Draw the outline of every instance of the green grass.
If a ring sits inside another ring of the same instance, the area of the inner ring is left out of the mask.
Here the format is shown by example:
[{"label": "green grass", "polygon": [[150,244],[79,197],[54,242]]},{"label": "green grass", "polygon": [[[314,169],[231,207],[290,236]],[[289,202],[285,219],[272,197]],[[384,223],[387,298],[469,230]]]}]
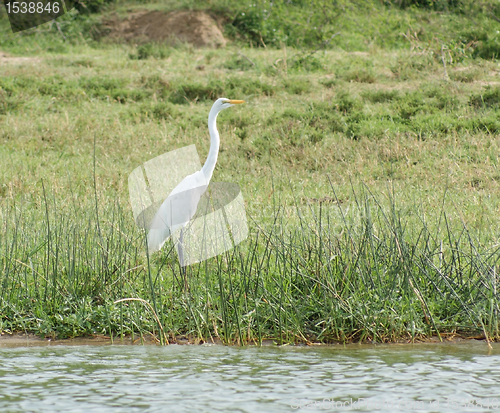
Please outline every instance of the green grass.
[{"label": "green grass", "polygon": [[[196,339],[220,338],[224,343],[249,343],[273,338],[277,343],[350,341],[377,342],[419,339],[440,333],[499,336],[498,299],[499,184],[500,124],[498,64],[493,55],[481,55],[494,33],[467,48],[454,34],[475,30],[472,18],[494,27],[486,12],[477,11],[475,15],[374,5],[370,19],[353,6],[343,13],[344,27],[332,26],[320,35],[342,32],[323,48],[324,38],[304,37],[262,45],[229,27],[236,44],[215,50],[178,46],[112,44],[91,34],[99,25],[99,14],[84,18],[75,12],[60,21],[67,40],[48,25],[15,35],[9,33],[5,15],[0,15],[1,51],[40,60],[1,63],[0,81],[0,332],[24,331],[59,338],[87,335],[155,335],[161,342],[183,334]],[[243,189],[251,236],[232,251],[188,268],[185,281],[171,243],[147,261],[143,234],[134,224],[128,200],[127,177],[133,169],[157,155],[194,143],[203,160],[208,152],[207,115],[213,100],[220,96],[247,100],[246,104],[223,112],[218,119],[222,142],[213,181],[235,182]],[[366,18],[366,34],[353,29],[356,20]],[[115,301],[137,297],[150,303],[151,308],[140,301]],[[278,24],[282,17],[272,16],[265,21]],[[117,6],[120,13],[132,3]],[[424,32],[414,31],[416,21]],[[155,2],[143,7],[160,8]]]}]

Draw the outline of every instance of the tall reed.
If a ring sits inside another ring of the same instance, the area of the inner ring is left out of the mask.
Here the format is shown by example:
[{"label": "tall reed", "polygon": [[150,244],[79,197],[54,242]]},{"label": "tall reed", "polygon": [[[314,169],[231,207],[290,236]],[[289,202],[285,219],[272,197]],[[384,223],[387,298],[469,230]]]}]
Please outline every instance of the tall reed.
[{"label": "tall reed", "polygon": [[[144,233],[135,227],[127,207],[96,197],[85,205],[65,204],[50,194],[50,189],[44,185],[42,202],[13,200],[1,204],[0,271],[0,331],[24,331],[46,336],[71,337],[86,335],[124,336],[152,334],[162,342],[162,329],[173,342],[177,336],[242,344],[272,339],[277,343],[354,341],[379,342],[415,339],[444,334],[488,335],[490,339],[499,339],[498,276],[499,249],[497,244],[485,245],[462,223],[450,218],[445,200],[431,225],[431,220],[419,212],[418,205],[401,211],[391,190],[387,200],[378,199],[365,187],[352,191],[348,201],[339,200],[332,186],[331,196],[320,200],[295,200],[292,207],[275,198],[272,217],[265,220],[250,216],[251,233],[248,239],[225,254],[188,267],[185,274],[180,270],[172,243],[146,260]],[[144,300],[151,305],[150,309],[143,305]]]}]

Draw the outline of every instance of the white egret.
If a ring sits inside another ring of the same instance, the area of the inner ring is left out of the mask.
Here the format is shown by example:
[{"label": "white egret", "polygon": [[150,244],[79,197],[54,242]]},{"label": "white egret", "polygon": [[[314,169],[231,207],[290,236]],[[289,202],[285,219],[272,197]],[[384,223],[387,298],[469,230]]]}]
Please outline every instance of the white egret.
[{"label": "white egret", "polygon": [[171,192],[159,208],[152,221],[150,227],[147,237],[148,249],[150,253],[161,249],[167,239],[179,228],[184,228],[195,214],[201,197],[208,187],[211,178],[216,164],[219,150],[220,138],[217,130],[216,123],[217,116],[219,112],[236,104],[245,103],[241,100],[234,100],[223,98],[216,100],[209,113],[208,120],[208,127],[211,140],[209,153],[205,162],[201,170],[185,177]]}]

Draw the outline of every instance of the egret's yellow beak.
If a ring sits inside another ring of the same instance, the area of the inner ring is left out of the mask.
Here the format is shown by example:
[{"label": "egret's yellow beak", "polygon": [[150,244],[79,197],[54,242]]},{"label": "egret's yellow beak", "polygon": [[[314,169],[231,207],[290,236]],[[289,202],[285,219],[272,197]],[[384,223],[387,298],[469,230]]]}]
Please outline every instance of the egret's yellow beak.
[{"label": "egret's yellow beak", "polygon": [[232,104],[241,104],[246,102],[243,100],[229,100],[229,103]]}]

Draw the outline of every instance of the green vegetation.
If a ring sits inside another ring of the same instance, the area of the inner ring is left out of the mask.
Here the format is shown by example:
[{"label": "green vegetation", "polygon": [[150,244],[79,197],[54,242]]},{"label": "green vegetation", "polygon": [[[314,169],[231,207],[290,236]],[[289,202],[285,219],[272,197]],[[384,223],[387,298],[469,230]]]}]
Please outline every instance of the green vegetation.
[{"label": "green vegetation", "polygon": [[[72,11],[59,20],[59,28],[50,24],[13,35],[5,13],[0,14],[0,51],[26,60],[0,59],[0,332],[24,331],[57,338],[91,335],[117,336],[154,334],[160,342],[183,335],[196,339],[220,339],[225,343],[250,343],[273,338],[277,343],[351,341],[377,342],[420,339],[435,335],[462,334],[499,339],[499,280],[500,130],[498,38],[500,10],[494,2],[443,1],[353,2],[293,1],[289,7],[278,1],[269,9],[264,0],[247,4],[213,0],[209,11],[220,18],[226,34],[234,43],[223,49],[196,49],[188,45],[169,47],[157,43],[127,44],[111,43],[103,34],[100,15]],[[238,183],[246,200],[250,237],[228,253],[181,271],[172,242],[154,256],[146,257],[144,233],[134,225],[128,199],[127,177],[132,170],[155,156],[194,143],[203,160],[209,148],[206,120],[212,101],[220,95],[248,101],[219,115],[221,149],[213,180]],[[163,9],[162,3],[96,2],[102,14],[142,8]],[[171,7],[199,9],[207,2],[172,2]]]}]

